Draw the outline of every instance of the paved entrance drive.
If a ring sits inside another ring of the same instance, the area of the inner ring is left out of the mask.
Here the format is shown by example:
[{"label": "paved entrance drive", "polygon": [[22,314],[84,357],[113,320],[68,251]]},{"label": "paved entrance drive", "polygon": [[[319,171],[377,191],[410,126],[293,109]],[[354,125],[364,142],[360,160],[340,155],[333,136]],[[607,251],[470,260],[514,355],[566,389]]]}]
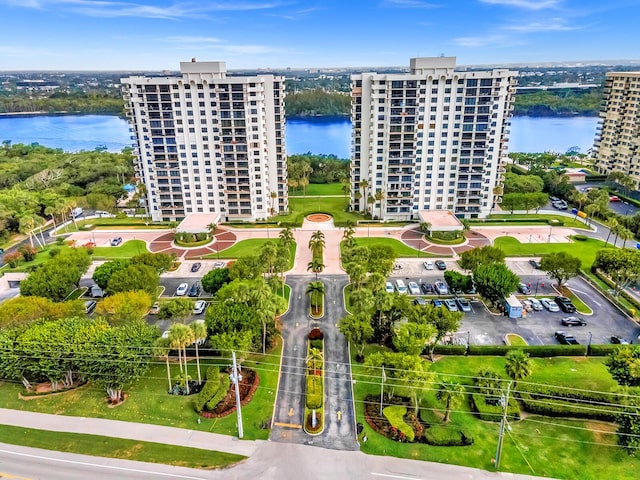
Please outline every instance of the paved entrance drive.
[{"label": "paved entrance drive", "polygon": [[[358,450],[359,446],[356,440],[355,423],[349,356],[347,343],[344,337],[338,330],[336,324],[345,314],[342,291],[348,280],[346,276],[319,276],[325,287],[325,316],[317,320],[309,318],[309,302],[305,293],[308,283],[315,278],[309,274],[304,276],[289,276],[286,281],[291,287],[291,306],[289,311],[282,319],[282,335],[284,342],[280,378],[274,413],[272,433],[270,439],[276,442],[299,443],[341,450]],[[314,326],[320,328],[324,332],[325,350],[325,382],[324,386],[325,412],[324,430],[321,434],[312,436],[303,431],[305,399],[305,364],[307,335]]]}]

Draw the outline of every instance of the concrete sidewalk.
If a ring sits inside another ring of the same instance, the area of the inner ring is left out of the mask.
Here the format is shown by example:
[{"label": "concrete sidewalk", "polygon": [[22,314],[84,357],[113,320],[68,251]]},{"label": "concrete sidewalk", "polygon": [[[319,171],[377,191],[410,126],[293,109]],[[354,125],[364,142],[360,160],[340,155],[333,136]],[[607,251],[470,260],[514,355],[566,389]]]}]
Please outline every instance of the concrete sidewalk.
[{"label": "concrete sidewalk", "polygon": [[99,435],[111,437],[159,443],[231,453],[250,457],[264,441],[242,441],[232,437],[224,435],[156,425],[95,418],[66,416],[5,409],[0,408],[0,424],[29,428],[52,431]]}]

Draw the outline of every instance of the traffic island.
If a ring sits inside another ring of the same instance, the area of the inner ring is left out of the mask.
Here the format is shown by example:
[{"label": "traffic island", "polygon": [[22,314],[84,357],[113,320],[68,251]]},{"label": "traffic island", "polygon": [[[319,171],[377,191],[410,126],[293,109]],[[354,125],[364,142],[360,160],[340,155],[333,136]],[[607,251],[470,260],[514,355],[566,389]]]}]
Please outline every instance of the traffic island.
[{"label": "traffic island", "polygon": [[315,328],[308,334],[306,365],[306,381],[305,416],[304,429],[308,434],[315,435],[322,433],[324,429],[324,335],[320,329]]}]

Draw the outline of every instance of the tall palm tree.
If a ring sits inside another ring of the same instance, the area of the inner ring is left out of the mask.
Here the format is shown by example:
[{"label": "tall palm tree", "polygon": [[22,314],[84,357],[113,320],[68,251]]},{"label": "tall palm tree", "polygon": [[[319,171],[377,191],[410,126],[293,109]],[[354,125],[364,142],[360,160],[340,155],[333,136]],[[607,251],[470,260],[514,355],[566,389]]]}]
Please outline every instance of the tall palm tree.
[{"label": "tall palm tree", "polygon": [[533,368],[533,363],[528,354],[520,350],[510,350],[505,357],[505,371],[510,378],[514,381],[513,388],[515,389],[518,380],[523,379],[532,374]]},{"label": "tall palm tree", "polygon": [[633,239],[635,235],[634,234],[631,230],[625,227],[621,227],[618,233],[618,234],[620,238],[624,241],[623,244],[623,248],[626,248],[626,244],[627,240]]},{"label": "tall palm tree", "polygon": [[310,298],[311,307],[317,310],[320,306],[321,301],[323,296],[325,292],[325,288],[322,281],[315,281],[309,283],[305,292]]},{"label": "tall palm tree", "polygon": [[383,218],[383,214],[382,216],[383,208],[383,201],[385,198],[385,194],[383,190],[381,189],[377,189],[375,195],[375,200],[380,202],[379,207],[380,211],[379,216],[379,218],[382,222]]},{"label": "tall palm tree", "polygon": [[194,333],[189,327],[183,324],[171,324],[168,337],[171,347],[177,349],[179,354],[179,363],[182,362],[180,367],[181,373],[184,373],[186,391],[189,395],[188,375],[186,351],[186,346],[189,345],[195,341]]},{"label": "tall palm tree", "polygon": [[574,194],[572,196],[572,200],[578,204],[578,207],[574,218],[577,217],[578,212],[582,209],[582,207],[586,202],[588,200],[588,196],[584,193],[576,190]]},{"label": "tall palm tree", "polygon": [[212,222],[207,225],[208,232],[212,237],[215,233],[218,227],[218,225],[214,222]]},{"label": "tall palm tree", "polygon": [[198,379],[198,383],[201,384],[202,383],[200,366],[199,359],[199,352],[198,348],[200,342],[206,340],[207,334],[207,329],[203,321],[201,321],[191,322],[190,327],[193,333],[195,340],[195,345],[196,359]]},{"label": "tall palm tree", "polygon": [[362,194],[361,198],[365,198],[366,199],[368,198],[367,191],[367,190],[369,186],[369,182],[365,179],[364,179],[359,182],[359,188],[362,189]]},{"label": "tall palm tree", "polygon": [[318,273],[322,272],[325,266],[319,259],[315,258],[310,262],[309,262],[307,267],[307,271],[311,271],[315,273],[315,279],[317,282],[318,278]]},{"label": "tall palm tree", "polygon": [[368,205],[367,209],[367,213],[371,214],[372,215],[373,206],[375,202],[375,199],[373,195],[369,194],[367,198],[367,205]]},{"label": "tall palm tree", "polygon": [[313,254],[317,256],[321,256],[325,245],[325,237],[321,230],[317,230],[319,231],[314,232],[311,237],[308,245]]},{"label": "tall palm tree", "polygon": [[456,383],[442,382],[438,384],[436,395],[438,401],[445,406],[445,414],[442,421],[445,423],[449,422],[451,409],[459,404],[463,400],[465,392],[464,387],[460,384]]},{"label": "tall palm tree", "polygon": [[280,243],[286,248],[289,249],[289,247],[293,244],[294,240],[294,236],[291,227],[286,227],[280,231],[279,238]]},{"label": "tall palm tree", "polygon": [[165,358],[167,372],[168,386],[168,391],[171,391],[172,387],[172,383],[170,370],[169,359],[169,354],[171,349],[170,342],[168,338],[157,338],[154,348],[157,355]]},{"label": "tall palm tree", "polygon": [[609,231],[605,242],[605,246],[608,245],[608,242],[611,235],[618,226],[619,224],[616,218],[611,218],[608,223],[608,225]]},{"label": "tall palm tree", "polygon": [[271,192],[270,195],[271,201],[272,199],[271,206],[271,211],[272,215],[275,215],[276,211],[275,206],[276,202],[275,201],[277,200],[278,196],[277,192]]}]

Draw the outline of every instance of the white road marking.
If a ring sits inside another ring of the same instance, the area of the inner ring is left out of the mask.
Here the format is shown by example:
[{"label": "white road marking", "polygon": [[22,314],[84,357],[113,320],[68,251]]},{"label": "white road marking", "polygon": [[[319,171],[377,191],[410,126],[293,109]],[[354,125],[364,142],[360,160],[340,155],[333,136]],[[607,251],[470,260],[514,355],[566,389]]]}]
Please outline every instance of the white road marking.
[{"label": "white road marking", "polygon": [[407,480],[420,480],[419,477],[412,476],[410,477],[397,475],[371,472],[371,475],[375,476],[379,476],[383,477],[400,479]]},{"label": "white road marking", "polygon": [[158,476],[163,476],[167,477],[180,478],[192,480],[204,480],[204,477],[194,477],[183,475],[160,472],[122,467],[96,464],[87,462],[75,461],[42,456],[24,453],[9,451],[0,449],[0,453],[6,453],[12,455],[21,456],[31,458],[47,460],[55,462],[79,465],[131,472],[137,473],[150,474]]}]

